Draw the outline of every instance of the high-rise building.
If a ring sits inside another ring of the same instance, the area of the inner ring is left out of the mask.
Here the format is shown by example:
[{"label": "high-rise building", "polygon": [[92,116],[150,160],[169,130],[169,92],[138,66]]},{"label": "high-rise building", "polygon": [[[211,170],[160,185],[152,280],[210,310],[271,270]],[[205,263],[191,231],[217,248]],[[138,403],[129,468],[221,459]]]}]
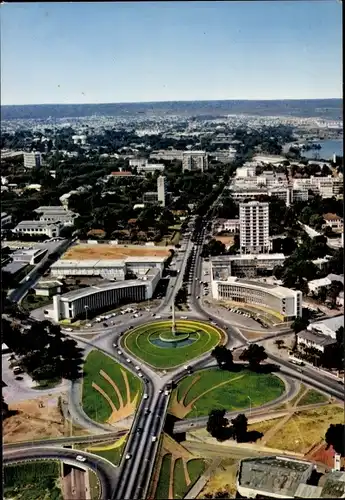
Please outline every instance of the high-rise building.
[{"label": "high-rise building", "polygon": [[24,166],[25,168],[29,168],[40,167],[41,165],[41,153],[39,152],[31,152],[29,153],[24,153]]},{"label": "high-rise building", "polygon": [[157,181],[157,187],[158,201],[164,208],[166,204],[166,177],[164,176],[158,176]]},{"label": "high-rise building", "polygon": [[269,252],[269,203],[264,202],[250,201],[252,202],[242,203],[239,205],[240,227],[240,245],[241,253],[265,253]]},{"label": "high-rise building", "polygon": [[195,171],[199,170],[203,172],[203,171],[207,169],[208,165],[208,159],[206,151],[184,151],[182,159],[182,170],[184,171],[188,170],[189,171]]}]

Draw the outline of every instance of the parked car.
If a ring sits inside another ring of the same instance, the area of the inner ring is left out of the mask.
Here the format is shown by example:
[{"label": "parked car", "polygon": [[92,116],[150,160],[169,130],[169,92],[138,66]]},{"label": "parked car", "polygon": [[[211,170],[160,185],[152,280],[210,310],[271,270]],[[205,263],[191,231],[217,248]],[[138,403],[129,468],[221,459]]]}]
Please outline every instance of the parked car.
[{"label": "parked car", "polygon": [[77,461],[84,462],[86,461],[86,458],[80,455],[77,455],[76,458]]}]

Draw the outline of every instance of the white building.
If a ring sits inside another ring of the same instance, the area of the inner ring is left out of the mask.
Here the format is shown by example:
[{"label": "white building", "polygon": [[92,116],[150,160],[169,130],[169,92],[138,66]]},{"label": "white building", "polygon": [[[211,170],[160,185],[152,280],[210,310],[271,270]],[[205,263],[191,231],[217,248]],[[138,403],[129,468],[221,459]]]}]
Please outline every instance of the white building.
[{"label": "white building", "polygon": [[121,305],[124,301],[131,302],[140,302],[151,298],[161,277],[161,273],[159,269],[155,268],[147,271],[145,275],[136,280],[132,280],[106,283],[79,290],[69,292],[63,295],[55,295],[53,298],[53,309],[52,316],[56,322],[66,319],[71,319],[86,316],[88,312],[94,313],[98,310],[104,310]]},{"label": "white building", "polygon": [[256,176],[256,171],[257,167],[256,164],[252,164],[254,165],[247,165],[249,166],[244,165],[243,167],[238,167],[236,170],[236,178],[243,178],[252,177],[252,178]]},{"label": "white building", "polygon": [[283,287],[255,281],[246,280],[234,277],[228,277],[227,281],[212,280],[212,295],[215,300],[221,300],[244,303],[266,307],[278,313],[284,321],[290,321],[297,317],[301,317],[302,313],[302,292],[293,290]]},{"label": "white building", "polygon": [[74,135],[73,137],[72,135],[72,139],[74,143],[74,144],[78,144],[85,145],[86,143],[86,139],[87,139],[86,135]]},{"label": "white building", "polygon": [[73,211],[66,210],[64,206],[41,206],[34,210],[37,214],[41,214],[40,217],[40,221],[49,222],[60,222],[64,226],[74,226],[74,220],[78,215],[72,212]]},{"label": "white building", "polygon": [[208,165],[208,157],[206,151],[184,151],[182,159],[182,171],[200,171],[202,172],[207,169]]},{"label": "white building", "polygon": [[40,167],[42,162],[42,156],[40,152],[32,152],[30,153],[24,153],[24,166],[25,168],[29,168]]},{"label": "white building", "polygon": [[339,216],[333,213],[328,213],[323,215],[324,221],[324,227],[329,227],[336,230],[343,229],[344,225],[342,217]]},{"label": "white building", "polygon": [[183,157],[183,151],[179,150],[161,150],[159,151],[153,151],[150,155],[150,159],[166,160],[167,161],[179,160],[182,161]]},{"label": "white building", "polygon": [[133,158],[129,160],[129,166],[133,168],[137,168],[138,169],[146,167],[148,163],[148,160],[145,158]]},{"label": "white building", "polygon": [[46,235],[51,238],[59,236],[60,232],[61,225],[58,223],[51,223],[43,221],[22,221],[15,227],[13,231],[17,233],[23,234],[36,235]]},{"label": "white building", "polygon": [[324,287],[328,287],[331,285],[332,281],[329,278],[325,277],[327,278],[322,278],[313,280],[308,282],[308,287],[309,293],[313,293],[318,294],[320,290]]},{"label": "white building", "polygon": [[23,262],[27,264],[34,265],[35,265],[45,256],[47,252],[47,248],[30,248],[26,249],[19,249],[12,253],[11,256],[14,262]]},{"label": "white building", "polygon": [[2,212],[1,215],[1,228],[2,228],[7,225],[11,223],[12,221],[12,215],[10,215],[4,212]]},{"label": "white building", "polygon": [[269,205],[266,201],[265,203],[254,201],[253,202],[241,203],[239,208],[240,218],[240,245],[241,253],[264,253],[269,251],[270,244],[269,237]]},{"label": "white building", "polygon": [[157,191],[158,201],[164,208],[166,205],[166,177],[164,176],[159,176],[157,179]]},{"label": "white building", "polygon": [[212,230],[214,234],[216,234],[220,232],[225,231],[232,233],[236,233],[239,232],[240,228],[240,223],[239,219],[227,219],[219,218],[213,223]]}]

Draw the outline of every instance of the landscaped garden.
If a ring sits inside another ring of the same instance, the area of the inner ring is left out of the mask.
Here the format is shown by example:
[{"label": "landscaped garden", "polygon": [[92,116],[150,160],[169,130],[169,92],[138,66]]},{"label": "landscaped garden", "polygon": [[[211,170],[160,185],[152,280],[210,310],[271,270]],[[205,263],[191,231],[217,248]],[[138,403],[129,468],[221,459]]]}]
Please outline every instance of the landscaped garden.
[{"label": "landscaped garden", "polygon": [[256,407],[275,400],[284,393],[285,387],[281,379],[273,374],[257,373],[247,370],[243,370],[239,372],[232,372],[215,368],[202,370],[184,378],[173,392],[170,401],[169,412],[179,418],[203,416],[207,416],[212,409],[225,409],[228,411],[233,411],[251,407]]},{"label": "landscaped garden", "polygon": [[93,420],[102,423],[113,423],[123,419],[133,414],[137,405],[140,401],[142,392],[142,382],[135,376],[110,357],[96,350],[90,352],[86,359],[83,369],[84,369],[82,400],[83,408],[86,414]]},{"label": "landscaped garden", "polygon": [[218,328],[203,322],[193,321],[186,321],[180,320],[175,322],[175,332],[172,332],[172,321],[159,321],[140,326],[127,334],[124,340],[125,346],[135,356],[155,368],[168,369],[178,366],[204,354],[210,351],[225,338],[225,333]]},{"label": "landscaped garden", "polygon": [[96,446],[88,447],[87,451],[108,460],[118,467],[126,444],[127,435],[126,435],[114,442],[104,443]]},{"label": "landscaped garden", "polygon": [[33,463],[29,463],[6,465],[3,470],[3,483],[4,487],[3,498],[10,499],[30,500],[35,499],[63,500],[60,481],[60,463],[57,461],[37,461]]}]

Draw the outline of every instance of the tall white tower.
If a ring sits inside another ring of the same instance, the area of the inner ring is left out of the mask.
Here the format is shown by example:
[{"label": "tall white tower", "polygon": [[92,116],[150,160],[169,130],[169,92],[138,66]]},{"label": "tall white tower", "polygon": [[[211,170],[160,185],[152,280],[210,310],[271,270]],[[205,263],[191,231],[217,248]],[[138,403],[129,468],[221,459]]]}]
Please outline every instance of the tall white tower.
[{"label": "tall white tower", "polygon": [[269,253],[269,203],[263,202],[251,201],[253,202],[241,203],[239,208],[240,224],[240,245],[241,253]]},{"label": "tall white tower", "polygon": [[164,176],[159,176],[157,179],[157,189],[158,201],[164,208],[166,204],[166,177]]}]

